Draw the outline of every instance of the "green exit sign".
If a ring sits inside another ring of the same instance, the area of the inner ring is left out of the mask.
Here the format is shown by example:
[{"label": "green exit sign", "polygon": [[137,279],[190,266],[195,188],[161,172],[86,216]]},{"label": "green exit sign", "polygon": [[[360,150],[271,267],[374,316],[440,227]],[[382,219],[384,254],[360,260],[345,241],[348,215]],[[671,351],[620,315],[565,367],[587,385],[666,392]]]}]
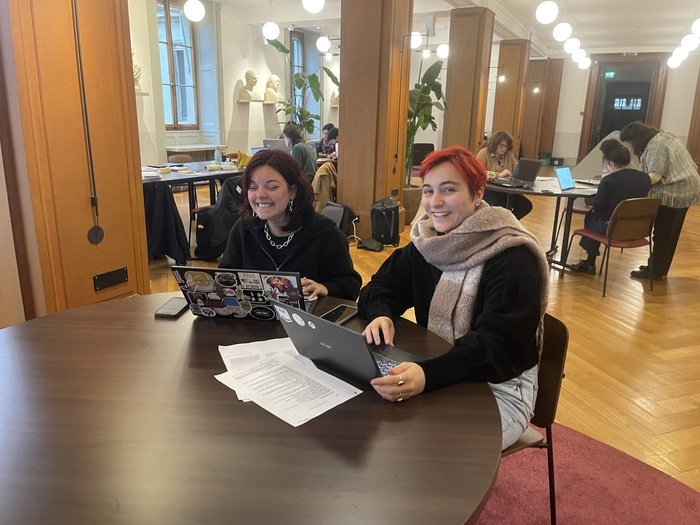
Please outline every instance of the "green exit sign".
[{"label": "green exit sign", "polygon": [[615,72],[611,71],[608,71],[604,73],[604,78],[609,79],[614,78],[615,76]]}]

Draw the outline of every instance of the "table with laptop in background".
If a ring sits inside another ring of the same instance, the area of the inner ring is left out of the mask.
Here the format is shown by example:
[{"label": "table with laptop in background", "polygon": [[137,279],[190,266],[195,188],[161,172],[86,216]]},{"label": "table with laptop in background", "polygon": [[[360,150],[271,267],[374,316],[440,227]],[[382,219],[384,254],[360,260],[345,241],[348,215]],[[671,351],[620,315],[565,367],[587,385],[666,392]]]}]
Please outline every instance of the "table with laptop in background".
[{"label": "table with laptop in background", "polygon": [[[498,470],[501,444],[500,414],[487,383],[460,383],[398,403],[387,402],[370,389],[298,427],[289,425],[255,404],[239,401],[234,393],[213,377],[226,369],[217,347],[286,336],[280,322],[196,317],[187,311],[178,319],[156,319],[153,312],[180,292],[125,298],[73,309],[0,330],[0,389],[4,398],[3,417],[8,423],[0,427],[3,460],[0,472],[0,523],[23,525],[61,521],[72,523],[174,523],[178,522],[324,524],[336,522],[364,524],[438,524],[473,523],[489,496]],[[449,344],[416,324],[401,318],[397,324],[397,345],[426,358],[447,351]],[[322,297],[314,313],[322,313],[345,301]],[[365,322],[356,317],[345,326],[358,332]]]},{"label": "table with laptop in background", "polygon": [[[531,185],[524,187],[519,187],[497,184],[488,181],[485,189],[505,193],[509,195],[519,194],[527,196],[534,196],[557,197],[555,208],[550,246],[546,253],[549,264],[565,267],[568,256],[568,243],[575,200],[581,197],[592,197],[596,195],[597,191],[596,181],[573,181],[575,186],[562,189],[562,184],[556,174],[556,167],[554,177],[540,177],[536,175]],[[559,231],[563,232],[561,251],[558,245]],[[562,219],[560,221],[560,215],[563,198],[565,200]],[[554,257],[559,251],[559,259]]]}]

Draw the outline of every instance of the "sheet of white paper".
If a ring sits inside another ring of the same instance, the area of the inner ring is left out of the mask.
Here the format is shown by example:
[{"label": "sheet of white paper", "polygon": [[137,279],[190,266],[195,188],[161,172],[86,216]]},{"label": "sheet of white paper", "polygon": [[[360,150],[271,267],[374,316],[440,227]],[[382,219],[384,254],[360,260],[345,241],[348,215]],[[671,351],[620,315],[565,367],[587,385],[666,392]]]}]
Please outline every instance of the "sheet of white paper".
[{"label": "sheet of white paper", "polygon": [[216,376],[217,380],[236,391],[238,395],[249,399],[282,420],[295,427],[360,394],[361,390],[341,380],[284,353],[277,354]]}]

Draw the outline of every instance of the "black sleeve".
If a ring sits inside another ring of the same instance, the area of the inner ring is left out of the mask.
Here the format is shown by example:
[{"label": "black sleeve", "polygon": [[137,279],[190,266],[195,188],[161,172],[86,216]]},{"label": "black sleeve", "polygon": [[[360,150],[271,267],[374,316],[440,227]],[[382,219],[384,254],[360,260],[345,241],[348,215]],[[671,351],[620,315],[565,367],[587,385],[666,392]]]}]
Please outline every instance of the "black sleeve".
[{"label": "black sleeve", "polygon": [[[419,315],[419,311],[427,311],[436,279],[434,274],[437,270],[426,262],[412,243],[397,250],[384,262],[368,284],[361,290],[358,304],[360,316],[368,320],[381,316],[387,316],[395,319],[402,315],[407,309],[416,306],[416,317],[418,324],[425,326],[428,320]],[[416,285],[419,280],[422,284]],[[422,303],[417,306],[416,302]]]},{"label": "black sleeve", "polygon": [[338,228],[334,228],[323,238],[323,248],[320,252],[324,259],[320,267],[323,273],[318,279],[328,290],[328,295],[353,301],[357,298],[362,282],[361,276],[355,271],[349,251],[349,244],[347,238]]},{"label": "black sleeve", "polygon": [[243,253],[242,248],[243,220],[237,220],[230,232],[226,247],[219,262],[219,268],[243,268]]},{"label": "black sleeve", "polygon": [[536,334],[540,318],[540,289],[542,285],[536,259],[533,253],[525,247],[516,247],[507,250],[489,260],[485,266],[479,287],[470,331],[455,341],[453,348],[445,354],[421,363],[426,375],[426,391],[462,381],[485,381],[500,383],[517,376],[538,363],[539,357]]}]

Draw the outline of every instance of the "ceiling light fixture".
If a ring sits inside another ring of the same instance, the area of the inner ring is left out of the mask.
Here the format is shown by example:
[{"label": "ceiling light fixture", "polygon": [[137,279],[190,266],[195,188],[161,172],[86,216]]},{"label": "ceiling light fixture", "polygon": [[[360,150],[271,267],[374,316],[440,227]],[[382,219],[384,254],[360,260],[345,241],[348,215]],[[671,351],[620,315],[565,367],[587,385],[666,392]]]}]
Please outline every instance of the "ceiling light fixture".
[{"label": "ceiling light fixture", "polygon": [[441,44],[437,46],[436,53],[439,59],[446,59],[449,55],[449,45],[447,44]]},{"label": "ceiling light fixture", "polygon": [[678,47],[673,51],[673,56],[677,56],[681,61],[685,60],[688,56],[689,54],[688,50],[682,47]]},{"label": "ceiling light fixture", "polygon": [[330,39],[326,36],[321,36],[317,39],[316,44],[316,46],[319,52],[324,53],[328,53],[331,47],[331,43]]},{"label": "ceiling light fixture", "polygon": [[325,0],[302,0],[302,4],[305,10],[310,13],[313,14],[319,13],[324,8],[325,4]]},{"label": "ceiling light fixture", "polygon": [[185,15],[187,19],[193,22],[199,22],[204,18],[205,14],[205,8],[200,0],[187,0],[184,5],[183,10]]},{"label": "ceiling light fixture", "polygon": [[541,23],[545,25],[552,23],[556,19],[558,15],[559,10],[558,5],[553,1],[549,0],[544,2],[543,2],[537,7],[535,15],[537,20]]},{"label": "ceiling light fixture", "polygon": [[668,67],[674,69],[680,66],[681,62],[682,62],[680,58],[674,55],[672,55],[667,61],[667,63]]},{"label": "ceiling light fixture", "polygon": [[423,37],[419,32],[413,31],[410,36],[410,45],[411,49],[416,49],[420,47],[422,43],[423,39]]},{"label": "ceiling light fixture", "polygon": [[565,42],[563,47],[565,52],[569,54],[573,54],[574,52],[580,48],[580,43],[579,39],[575,38],[570,38]]},{"label": "ceiling light fixture", "polygon": [[700,18],[697,18],[692,25],[691,30],[693,34],[699,37],[700,37]]},{"label": "ceiling light fixture", "polygon": [[563,22],[556,25],[553,29],[553,36],[555,40],[559,42],[563,42],[570,38],[573,31],[572,27],[569,23]]},{"label": "ceiling light fixture", "polygon": [[[274,40],[278,38],[280,33],[280,29],[277,23],[270,20],[263,25],[262,30],[263,36],[268,40]],[[270,12],[269,19],[273,18],[272,17],[272,0],[270,0],[269,4],[270,8]]]},{"label": "ceiling light fixture", "polygon": [[700,46],[700,39],[697,35],[689,34],[682,38],[681,45],[682,47],[689,51],[692,51],[696,49]]},{"label": "ceiling light fixture", "polygon": [[572,60],[577,63],[578,63],[583,59],[586,57],[586,52],[583,48],[579,48],[571,54]]},{"label": "ceiling light fixture", "polygon": [[578,67],[583,70],[587,69],[590,67],[591,63],[591,59],[589,57],[585,57],[578,62]]}]

